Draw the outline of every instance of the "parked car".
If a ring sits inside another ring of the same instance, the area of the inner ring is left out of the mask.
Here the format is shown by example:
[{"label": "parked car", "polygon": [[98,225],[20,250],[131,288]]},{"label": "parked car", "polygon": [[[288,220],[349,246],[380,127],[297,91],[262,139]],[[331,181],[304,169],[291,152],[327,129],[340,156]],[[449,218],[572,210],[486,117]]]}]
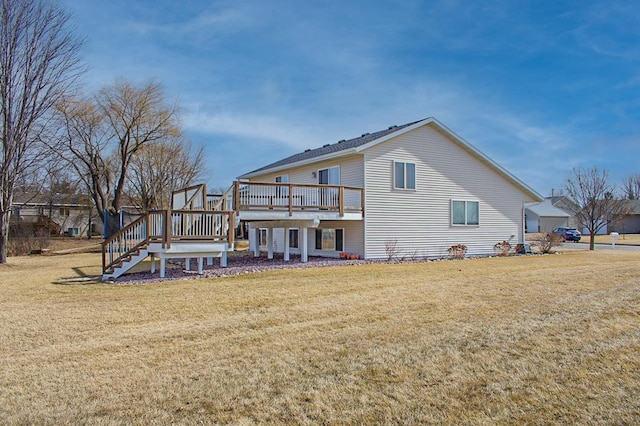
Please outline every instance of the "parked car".
[{"label": "parked car", "polygon": [[564,241],[570,241],[579,242],[581,238],[581,234],[578,230],[574,228],[558,227],[553,230],[551,233],[561,235]]}]

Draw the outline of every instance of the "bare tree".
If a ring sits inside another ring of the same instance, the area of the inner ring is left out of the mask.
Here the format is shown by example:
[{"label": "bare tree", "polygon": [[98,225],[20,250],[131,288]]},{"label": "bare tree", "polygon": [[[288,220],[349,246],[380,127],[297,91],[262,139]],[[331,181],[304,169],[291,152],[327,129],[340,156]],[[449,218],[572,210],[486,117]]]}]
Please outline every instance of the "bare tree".
[{"label": "bare tree", "polygon": [[640,174],[633,174],[628,176],[623,179],[622,188],[625,197],[630,200],[636,200],[640,199]]},{"label": "bare tree", "polygon": [[138,88],[123,80],[118,80],[114,84],[104,88],[91,100],[77,100],[67,99],[58,105],[58,110],[64,129],[60,141],[64,148],[61,153],[76,170],[87,186],[99,215],[104,216],[105,211],[113,215],[121,209],[126,187],[128,171],[135,156],[145,145],[171,138],[179,137],[180,131],[177,125],[175,108],[166,104],[162,88],[159,84],[150,83]]},{"label": "bare tree", "polygon": [[587,229],[590,234],[590,250],[594,250],[595,234],[608,224],[618,220],[627,213],[628,207],[626,202],[615,197],[616,190],[615,186],[609,183],[608,171],[594,167],[589,169],[583,168],[574,168],[571,174],[567,179],[565,186],[568,195],[576,205],[568,204],[574,214],[579,225]]},{"label": "bare tree", "polygon": [[0,263],[6,263],[10,215],[15,185],[21,174],[38,162],[43,133],[47,130],[47,117],[52,108],[62,95],[72,87],[83,70],[79,55],[82,41],[74,37],[68,23],[69,15],[54,3],[41,0],[0,0],[0,116],[2,157],[0,163]]},{"label": "bare tree", "polygon": [[127,177],[131,195],[137,199],[144,211],[155,209],[170,209],[170,192],[174,190],[189,186],[202,179],[205,171],[205,154],[203,146],[194,151],[190,143],[179,138],[171,137],[165,140],[146,145],[140,149],[131,162],[130,171]]}]

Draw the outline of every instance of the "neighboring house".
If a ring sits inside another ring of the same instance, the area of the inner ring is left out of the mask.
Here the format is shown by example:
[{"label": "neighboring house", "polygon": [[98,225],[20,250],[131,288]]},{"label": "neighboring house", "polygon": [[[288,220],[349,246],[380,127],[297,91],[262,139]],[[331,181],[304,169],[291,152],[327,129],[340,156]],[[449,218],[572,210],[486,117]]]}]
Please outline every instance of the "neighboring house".
[{"label": "neighboring house", "polygon": [[612,232],[617,232],[621,234],[640,234],[640,200],[626,200],[629,211],[624,217],[609,225],[609,230]]},{"label": "neighboring house", "polygon": [[39,225],[45,223],[49,232],[73,236],[86,236],[90,225],[93,232],[102,232],[102,220],[96,216],[93,211],[91,202],[87,196],[72,194],[62,194],[58,193],[51,195],[25,192],[27,193],[17,193],[12,204],[11,222],[15,224],[19,223],[24,225],[28,224]]},{"label": "neighboring house", "polygon": [[[341,252],[356,254],[363,258],[374,259],[396,256],[433,258],[447,256],[447,249],[453,245],[466,244],[469,256],[491,254],[496,243],[506,240],[513,244],[524,242],[524,203],[539,202],[544,199],[532,189],[435,119],[428,118],[348,140],[305,151],[240,176],[241,182],[236,184],[236,207],[241,221],[249,223],[250,246],[253,250],[266,249],[271,257],[273,252],[300,253],[304,262],[307,255],[338,257]],[[270,207],[252,212],[250,207],[259,205]]]},{"label": "neighboring house", "polygon": [[530,233],[543,232],[547,233],[558,227],[569,227],[570,214],[563,210],[554,206],[551,198],[547,198],[543,202],[527,204],[525,207],[525,214],[526,232]]}]

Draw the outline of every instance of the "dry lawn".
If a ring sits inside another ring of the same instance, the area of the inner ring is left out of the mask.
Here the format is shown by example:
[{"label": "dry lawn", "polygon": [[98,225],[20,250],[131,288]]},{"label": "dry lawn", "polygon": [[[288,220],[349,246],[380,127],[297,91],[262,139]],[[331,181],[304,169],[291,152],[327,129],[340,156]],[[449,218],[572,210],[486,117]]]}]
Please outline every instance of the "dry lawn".
[{"label": "dry lawn", "polygon": [[97,284],[52,284],[59,277],[99,273],[99,254],[12,258],[10,266],[0,266],[0,418],[6,424],[209,424],[213,423],[382,424],[637,424],[640,420],[640,252],[620,251],[573,252],[560,255],[278,271],[227,278],[132,286]]},{"label": "dry lawn", "polygon": [[[640,234],[620,234],[616,239],[616,245],[640,245]],[[611,244],[612,240],[610,235],[595,235],[595,244]],[[584,235],[579,243],[584,243],[589,244],[590,239],[590,235]]]}]

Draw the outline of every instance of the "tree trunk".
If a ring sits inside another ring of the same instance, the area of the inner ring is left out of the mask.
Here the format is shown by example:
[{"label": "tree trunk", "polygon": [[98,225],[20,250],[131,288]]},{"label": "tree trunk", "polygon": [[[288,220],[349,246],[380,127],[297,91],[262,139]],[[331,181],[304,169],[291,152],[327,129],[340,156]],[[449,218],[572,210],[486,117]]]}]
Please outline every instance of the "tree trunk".
[{"label": "tree trunk", "polygon": [[0,264],[7,264],[8,244],[9,230],[10,210],[6,211],[0,213]]},{"label": "tree trunk", "polygon": [[590,237],[589,250],[593,251],[595,248],[595,232],[591,232],[590,235]]}]

